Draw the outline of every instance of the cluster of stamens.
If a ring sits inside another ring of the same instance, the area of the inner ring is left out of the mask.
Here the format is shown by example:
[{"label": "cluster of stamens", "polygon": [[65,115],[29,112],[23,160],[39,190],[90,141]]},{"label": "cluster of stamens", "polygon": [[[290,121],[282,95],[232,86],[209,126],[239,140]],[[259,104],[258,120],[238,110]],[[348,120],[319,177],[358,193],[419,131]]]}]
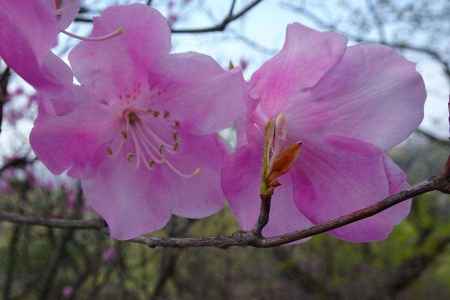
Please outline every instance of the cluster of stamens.
[{"label": "cluster of stamens", "polygon": [[[134,162],[137,169],[143,164],[151,171],[156,164],[165,165],[176,174],[185,178],[189,178],[196,175],[201,170],[197,169],[190,173],[185,173],[180,170],[169,160],[170,156],[175,154],[179,151],[180,145],[180,139],[178,130],[180,127],[180,121],[170,119],[170,112],[166,111],[161,112],[156,110],[149,109],[145,110],[138,109],[126,110],[122,113],[125,124],[120,133],[120,141],[116,151],[109,147],[107,149],[107,154],[111,156],[118,155],[122,152],[123,148],[130,142],[133,150],[125,153],[127,159],[130,163]],[[149,118],[160,119],[160,122],[165,122],[171,130],[170,142],[156,133],[149,125],[144,123],[145,118]]]}]

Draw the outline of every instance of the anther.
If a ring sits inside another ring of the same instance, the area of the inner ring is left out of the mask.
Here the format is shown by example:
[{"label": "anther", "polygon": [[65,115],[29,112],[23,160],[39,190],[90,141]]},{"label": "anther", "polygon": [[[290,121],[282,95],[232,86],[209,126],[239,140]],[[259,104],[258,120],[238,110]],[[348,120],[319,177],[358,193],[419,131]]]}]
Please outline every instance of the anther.
[{"label": "anther", "polygon": [[121,134],[124,139],[127,139],[128,137],[128,136],[127,132],[123,131],[121,131]]},{"label": "anther", "polygon": [[171,112],[165,111],[164,111],[163,117],[167,119],[168,117],[169,119],[170,113]]},{"label": "anther", "polygon": [[128,153],[127,156],[127,160],[130,162],[134,159],[135,155],[134,153]]},{"label": "anther", "polygon": [[160,113],[159,111],[153,111],[152,113],[154,117],[159,117]]},{"label": "anther", "polygon": [[128,115],[128,120],[131,126],[132,125],[136,124],[137,121],[139,121],[139,119],[137,115],[135,114],[137,113],[131,112]]},{"label": "anther", "polygon": [[106,150],[107,154],[111,156],[112,154],[113,156],[113,151],[111,147],[108,147]]}]

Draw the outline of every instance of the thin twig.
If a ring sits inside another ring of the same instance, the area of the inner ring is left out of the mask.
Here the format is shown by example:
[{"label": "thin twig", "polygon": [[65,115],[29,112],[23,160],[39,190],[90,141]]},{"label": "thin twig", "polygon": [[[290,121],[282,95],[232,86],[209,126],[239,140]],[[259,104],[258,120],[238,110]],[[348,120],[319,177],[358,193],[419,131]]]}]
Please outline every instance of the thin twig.
[{"label": "thin twig", "polygon": [[215,25],[208,27],[199,28],[183,29],[171,29],[172,33],[202,33],[217,32],[221,32],[225,30],[229,24],[230,24],[245,15],[257,5],[263,1],[261,0],[256,0],[252,2],[243,8],[235,14],[233,14],[234,6],[235,8],[236,1],[233,0],[228,14],[226,16],[221,22]]},{"label": "thin twig", "polygon": [[[63,233],[58,243],[57,249],[54,254],[50,259],[48,263],[48,267],[43,275],[43,284],[39,299],[43,300],[48,299],[53,287],[54,280],[57,278],[57,275],[63,261],[66,257],[67,246],[73,238],[76,230],[72,228]],[[77,197],[75,209],[72,215],[75,219],[80,217],[83,204],[82,193],[80,185],[77,192]]]},{"label": "thin twig", "polygon": [[7,88],[11,74],[10,68],[7,67],[0,77],[0,133],[2,132],[3,112],[4,104],[6,103],[8,95]]},{"label": "thin twig", "polygon": [[260,214],[258,218],[257,223],[255,227],[254,232],[257,236],[262,236],[262,231],[264,227],[268,224],[270,212],[271,204],[272,193],[265,195],[260,195],[261,200],[260,205]]},{"label": "thin twig", "polygon": [[[388,197],[383,200],[365,208],[306,229],[268,238],[259,237],[252,232],[247,232],[239,231],[231,235],[224,236],[200,237],[194,238],[186,237],[182,238],[160,237],[147,237],[143,236],[123,242],[142,244],[152,248],[160,247],[171,248],[206,247],[227,248],[235,246],[244,247],[249,246],[259,248],[265,248],[274,247],[289,243],[326,232],[372,216],[410,198],[433,191],[440,191],[446,193],[450,193],[450,178],[441,176],[433,178],[410,188]],[[0,221],[4,221],[22,224],[44,226],[53,228],[74,229],[84,229],[105,230],[105,223],[99,219],[87,220],[49,219],[32,216],[28,216],[0,211]]]}]

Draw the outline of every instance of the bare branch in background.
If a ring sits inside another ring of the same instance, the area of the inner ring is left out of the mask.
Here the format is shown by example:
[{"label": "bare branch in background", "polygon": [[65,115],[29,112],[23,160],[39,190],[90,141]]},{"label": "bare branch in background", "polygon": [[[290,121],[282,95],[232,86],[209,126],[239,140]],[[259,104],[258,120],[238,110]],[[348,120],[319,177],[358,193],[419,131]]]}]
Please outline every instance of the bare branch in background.
[{"label": "bare branch in background", "polygon": [[219,23],[215,25],[209,27],[185,29],[171,29],[172,33],[202,33],[217,32],[221,32],[225,30],[228,26],[228,25],[242,17],[259,4],[263,0],[256,0],[244,7],[238,12],[235,15],[233,12],[236,2],[235,0],[232,0],[232,5],[231,3],[230,9],[226,17]]},{"label": "bare branch in background", "polygon": [[[62,263],[66,256],[67,246],[72,239],[75,233],[75,229],[72,228],[63,233],[59,241],[58,240],[58,245],[54,254],[50,259],[47,270],[43,275],[43,279],[44,283],[42,289],[39,299],[45,300],[49,298],[53,285],[53,281],[54,281],[58,273],[60,267]],[[74,211],[72,217],[79,218],[81,214],[81,210],[83,205],[83,200],[82,195],[81,186],[79,186],[77,192],[77,197]]]},{"label": "bare branch in background", "polygon": [[6,170],[11,169],[22,169],[29,165],[33,164],[37,159],[36,158],[32,159],[30,159],[26,156],[23,157],[15,158],[8,161],[2,166],[0,168],[0,177]]},{"label": "bare branch in background", "polygon": [[[244,16],[260,3],[264,0],[256,0],[247,5],[240,10],[236,13],[234,13],[234,9],[236,4],[236,0],[232,0],[229,11],[222,21],[215,25],[205,27],[195,28],[172,28],[171,31],[173,33],[178,33],[183,34],[187,33],[192,34],[218,32],[223,32],[230,24]],[[75,17],[75,22],[90,23],[92,22],[92,19],[81,16]]]},{"label": "bare branch in background", "polygon": [[[16,267],[18,257],[17,252],[19,248],[19,243],[22,237],[22,232],[23,228],[21,224],[15,224],[14,228],[12,232],[11,238],[9,242],[8,253],[7,267],[6,276],[4,280],[3,291],[2,295],[4,300],[8,300],[12,299],[12,287],[14,282],[14,278]],[[20,197],[19,201],[23,203],[28,201],[28,192],[29,186],[25,184],[26,185],[21,186],[19,193]],[[19,210],[22,214],[24,212],[20,209],[20,205],[19,204]]]},{"label": "bare branch in background", "polygon": [[3,115],[3,108],[5,103],[6,103],[8,95],[7,88],[11,76],[11,72],[9,68],[7,67],[0,76],[0,135],[2,131]]},{"label": "bare branch in background", "polygon": [[366,5],[369,11],[372,15],[376,29],[377,29],[378,35],[381,42],[386,42],[387,40],[386,34],[383,21],[382,18],[378,12],[378,10],[376,6],[373,2],[373,0],[366,0]]},{"label": "bare branch in background", "polygon": [[450,242],[450,237],[443,237],[434,242],[428,253],[420,253],[407,260],[398,267],[392,275],[386,278],[386,290],[390,293],[390,297],[394,298],[403,291],[415,282],[442,253],[445,252]]}]

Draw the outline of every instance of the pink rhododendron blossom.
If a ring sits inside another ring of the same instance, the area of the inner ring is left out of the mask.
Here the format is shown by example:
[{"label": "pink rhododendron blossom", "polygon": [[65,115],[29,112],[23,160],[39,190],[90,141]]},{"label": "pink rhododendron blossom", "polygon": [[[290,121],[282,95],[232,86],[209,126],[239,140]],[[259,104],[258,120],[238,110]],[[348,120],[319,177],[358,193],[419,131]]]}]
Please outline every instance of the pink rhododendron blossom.
[{"label": "pink rhododendron blossom", "polygon": [[66,66],[61,60],[50,52],[50,49],[56,45],[57,41],[57,34],[69,25],[77,13],[80,5],[79,0],[0,0],[0,56],[6,63],[10,67],[18,74],[35,87],[59,86],[61,83],[59,79],[61,72],[65,72]]},{"label": "pink rhododendron blossom", "polygon": [[[258,198],[263,144],[263,131],[267,122],[281,113],[285,116],[287,137],[281,143],[287,145],[298,142],[302,143],[300,155],[288,173],[280,178],[282,187],[275,189],[269,223],[262,234],[274,235],[300,229],[335,218],[370,205],[407,186],[406,176],[384,152],[404,140],[421,123],[426,95],[422,79],[415,69],[415,65],[385,46],[365,44],[347,47],[345,38],[338,34],[318,32],[298,24],[288,25],[284,47],[277,55],[265,63],[251,78],[248,105],[250,109],[246,123],[238,126],[238,150],[227,160],[223,173],[222,185],[233,212],[237,217],[243,229],[250,229],[257,221],[260,203]],[[334,230],[330,234],[345,240],[360,242],[384,239],[396,224],[408,215],[411,203],[405,202],[369,218]]]},{"label": "pink rhododendron blossom", "polygon": [[89,204],[107,221],[112,237],[119,239],[127,239],[162,228],[173,214],[193,218],[205,217],[223,208],[224,197],[220,183],[220,173],[225,149],[216,134],[221,129],[231,126],[235,119],[244,113],[245,82],[239,69],[226,71],[208,56],[195,53],[170,54],[170,31],[166,21],[159,12],[145,5],[135,5],[110,7],[99,17],[94,19],[92,36],[101,36],[122,27],[122,34],[100,42],[92,43],[83,41],[70,52],[69,59],[75,75],[81,85],[71,89],[60,98],[51,101],[55,104],[41,110],[31,134],[31,144],[37,155],[52,172],[59,173],[67,170],[69,175],[82,179],[82,185]]}]

